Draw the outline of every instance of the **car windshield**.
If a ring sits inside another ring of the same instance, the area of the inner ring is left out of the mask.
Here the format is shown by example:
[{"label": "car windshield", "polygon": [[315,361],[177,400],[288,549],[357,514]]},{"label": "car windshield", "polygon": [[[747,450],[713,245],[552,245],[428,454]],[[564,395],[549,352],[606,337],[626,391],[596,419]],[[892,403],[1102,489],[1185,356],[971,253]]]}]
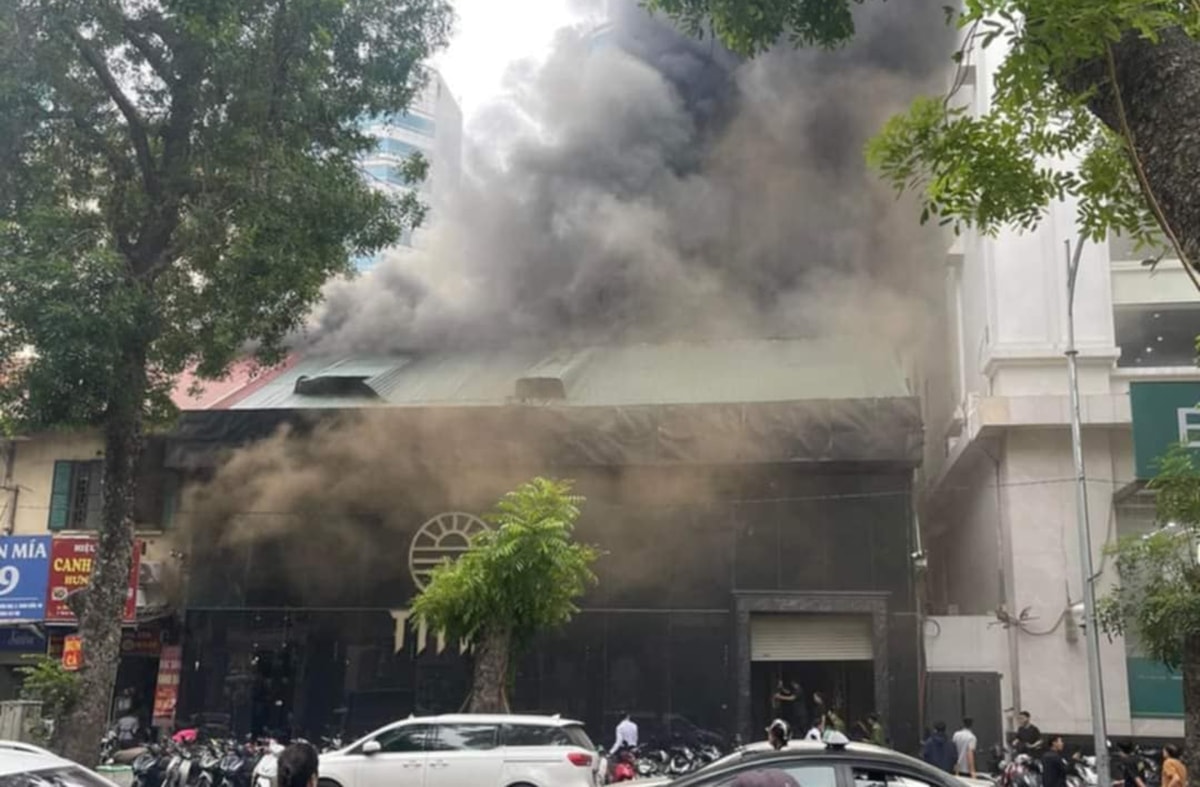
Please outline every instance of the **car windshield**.
[{"label": "car windshield", "polygon": [[52,768],[4,775],[0,777],[0,787],[113,787],[110,783],[82,768],[75,766],[66,765]]}]

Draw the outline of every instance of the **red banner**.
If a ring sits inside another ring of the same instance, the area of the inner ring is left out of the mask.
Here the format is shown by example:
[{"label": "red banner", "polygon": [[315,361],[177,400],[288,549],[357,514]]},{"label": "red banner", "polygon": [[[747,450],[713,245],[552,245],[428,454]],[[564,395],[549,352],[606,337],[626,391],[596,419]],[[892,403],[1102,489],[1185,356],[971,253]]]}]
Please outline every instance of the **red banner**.
[{"label": "red banner", "polygon": [[[52,538],[50,576],[45,616],[45,622],[53,624],[73,623],[77,620],[66,602],[70,594],[88,585],[91,575],[94,555],[97,549],[97,539],[93,536],[67,536]],[[142,547],[141,541],[135,541],[130,579],[123,618],[125,622],[133,622],[136,618],[136,607],[138,580]]]},{"label": "red banner", "polygon": [[80,669],[82,665],[83,658],[81,637],[77,635],[70,635],[64,638],[62,657],[62,665],[65,670],[70,671],[76,671]]},{"label": "red banner", "polygon": [[174,721],[179,692],[179,687],[182,668],[182,647],[176,645],[162,646],[153,708],[153,725],[158,726],[170,726]]}]

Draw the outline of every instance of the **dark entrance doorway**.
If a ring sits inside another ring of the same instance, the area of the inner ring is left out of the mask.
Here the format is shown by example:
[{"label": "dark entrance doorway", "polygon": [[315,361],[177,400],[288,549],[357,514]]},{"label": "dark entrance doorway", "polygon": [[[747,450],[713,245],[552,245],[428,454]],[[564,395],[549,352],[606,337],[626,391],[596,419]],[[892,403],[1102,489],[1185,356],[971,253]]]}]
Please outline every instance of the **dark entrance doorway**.
[{"label": "dark entrance doorway", "polygon": [[851,725],[876,709],[875,690],[875,667],[872,661],[812,662],[754,662],[751,666],[752,695],[754,699],[752,714],[752,724],[756,734],[765,729],[776,714],[772,700],[779,682],[799,685],[798,699],[795,708],[794,735],[802,737],[814,720],[814,693],[819,693],[827,705],[841,717],[849,730]]}]

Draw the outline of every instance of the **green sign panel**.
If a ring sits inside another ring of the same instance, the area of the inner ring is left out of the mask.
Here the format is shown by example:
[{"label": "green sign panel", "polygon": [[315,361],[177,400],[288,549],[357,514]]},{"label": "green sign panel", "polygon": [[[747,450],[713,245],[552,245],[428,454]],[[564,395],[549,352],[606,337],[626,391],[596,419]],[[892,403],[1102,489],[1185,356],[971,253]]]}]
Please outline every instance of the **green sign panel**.
[{"label": "green sign panel", "polygon": [[1137,657],[1127,657],[1127,669],[1131,716],[1136,717],[1166,718],[1183,717],[1183,703],[1182,674],[1171,670],[1156,660]]},{"label": "green sign panel", "polygon": [[1200,382],[1132,382],[1130,392],[1136,474],[1139,479],[1151,479],[1157,474],[1157,462],[1166,452],[1170,445],[1182,442],[1200,450]]}]

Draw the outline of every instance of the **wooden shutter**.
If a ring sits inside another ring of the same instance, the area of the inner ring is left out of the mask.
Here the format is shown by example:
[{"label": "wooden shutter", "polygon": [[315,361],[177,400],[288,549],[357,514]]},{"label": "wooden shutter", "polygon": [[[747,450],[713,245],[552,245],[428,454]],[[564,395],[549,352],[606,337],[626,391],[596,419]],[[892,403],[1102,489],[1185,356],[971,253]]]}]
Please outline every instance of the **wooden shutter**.
[{"label": "wooden shutter", "polygon": [[49,514],[48,529],[52,531],[66,530],[69,521],[73,468],[73,463],[69,461],[55,461],[53,471],[52,485]]},{"label": "wooden shutter", "polygon": [[99,530],[102,518],[103,494],[103,463],[99,461],[87,462],[86,468],[87,474],[86,502],[84,525],[86,530]]},{"label": "wooden shutter", "polygon": [[772,614],[755,615],[751,616],[751,661],[779,662],[802,661],[868,661],[873,659],[871,617],[866,615],[811,614],[807,615]]}]

